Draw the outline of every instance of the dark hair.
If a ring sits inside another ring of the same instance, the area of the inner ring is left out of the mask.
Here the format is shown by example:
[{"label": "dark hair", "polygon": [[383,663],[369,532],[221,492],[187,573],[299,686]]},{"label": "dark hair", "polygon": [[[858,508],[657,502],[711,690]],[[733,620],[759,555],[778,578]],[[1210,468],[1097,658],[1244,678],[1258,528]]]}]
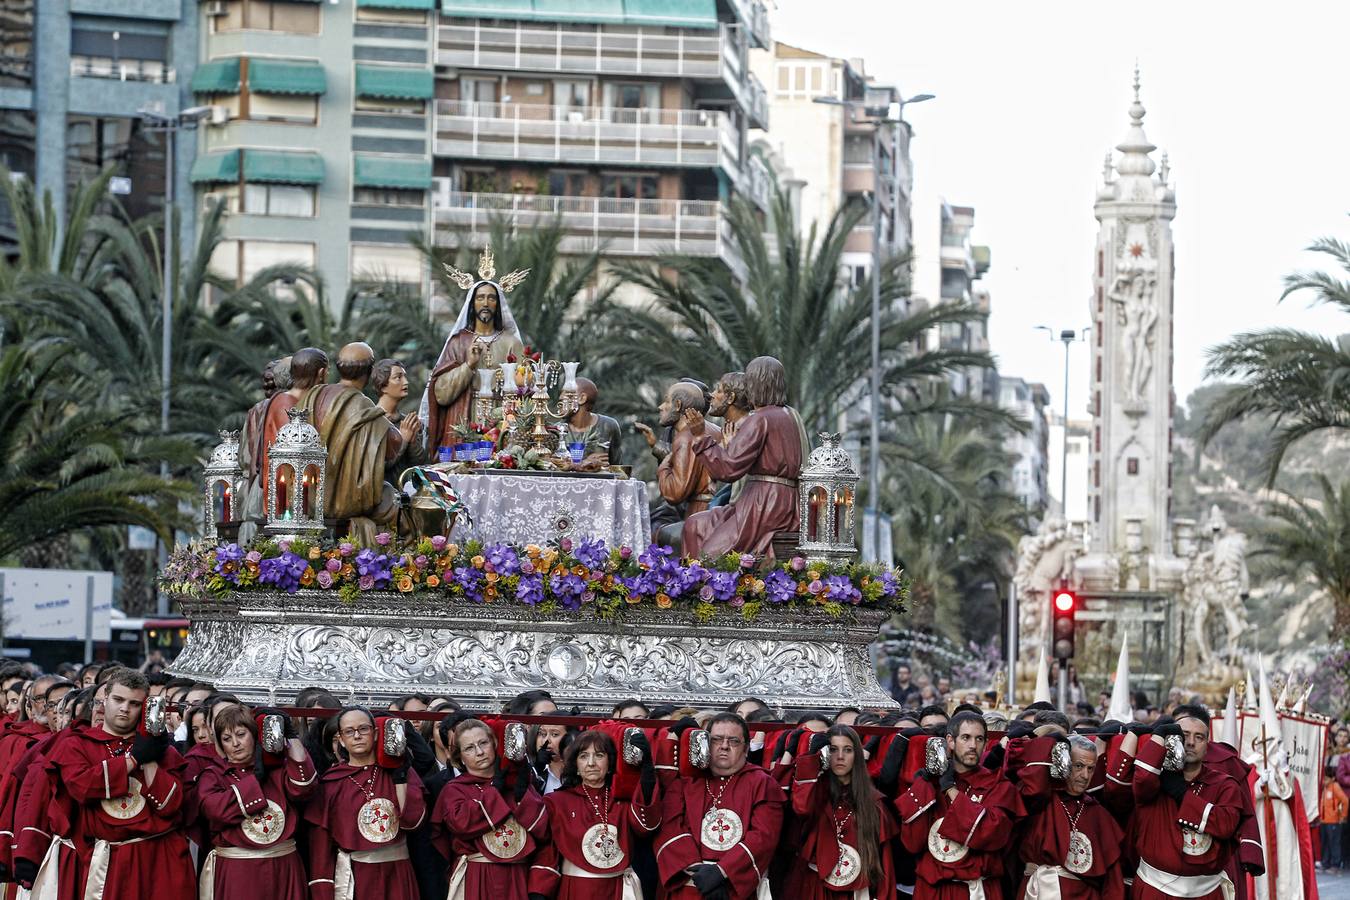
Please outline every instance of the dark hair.
[{"label": "dark hair", "polygon": [[187,708],[183,718],[187,728],[187,741],[189,746],[196,743],[194,735],[193,721],[195,717],[201,715],[208,726],[211,724],[212,720],[209,715],[210,709],[203,704],[195,704]]},{"label": "dark hair", "polygon": [[552,696],[547,690],[538,689],[523,692],[515,696],[507,705],[506,713],[516,715],[530,715],[532,707],[539,702],[547,700],[556,706],[556,702]]},{"label": "dark hair", "polygon": [[1071,731],[1071,726],[1068,717],[1062,713],[1056,710],[1041,710],[1036,712],[1035,716],[1033,720],[1033,724],[1038,726],[1047,724],[1059,726],[1067,733]]},{"label": "dark hair", "polygon": [[138,671],[122,667],[118,667],[110,670],[106,680],[102,679],[103,672],[100,673],[100,684],[106,683],[110,688],[115,685],[124,687],[130,690],[149,691],[149,684],[145,675]]},{"label": "dark hair", "polygon": [[745,716],[746,723],[771,722],[776,722],[781,721],[772,709],[762,707],[754,710]]},{"label": "dark hair", "polygon": [[460,710],[457,705],[455,710],[449,715],[436,722],[436,729],[443,743],[448,750],[453,744],[452,732],[459,723],[468,719],[474,718],[473,714]]},{"label": "dark hair", "polygon": [[[125,667],[118,663],[108,663],[97,670],[95,677],[95,686],[101,686],[107,683],[114,674]],[[148,682],[146,688],[148,691]]]},{"label": "dark hair", "polygon": [[946,732],[950,736],[954,738],[959,736],[962,725],[969,723],[977,723],[983,732],[987,735],[988,727],[982,716],[975,713],[967,712],[961,712],[952,717],[948,722]]},{"label": "dark hair", "polygon": [[749,399],[755,408],[787,405],[787,389],[786,374],[782,363],[773,357],[761,356],[751,360],[746,366],[745,373],[750,384]]},{"label": "dark hair", "polygon": [[180,688],[189,687],[194,683],[193,679],[181,677],[171,677],[165,684],[165,692],[173,691]]},{"label": "dark hair", "polygon": [[861,726],[878,725],[883,724],[883,717],[874,712],[861,712],[857,717],[854,724],[856,726]]},{"label": "dark hair", "polygon": [[848,785],[843,784],[827,765],[821,773],[828,783],[832,807],[839,807],[844,800],[852,807],[858,838],[858,850],[862,869],[873,884],[879,884],[883,878],[880,841],[881,819],[877,803],[877,793],[868,771],[866,755],[857,731],[846,725],[834,725],[825,732],[830,738],[844,737],[852,744],[854,752],[853,768]]},{"label": "dark hair", "polygon": [[314,387],[318,380],[320,371],[328,367],[329,361],[327,354],[319,348],[307,347],[295,352],[292,357],[291,372],[293,387],[306,389]]},{"label": "dark hair", "polygon": [[[329,690],[322,687],[313,686],[304,688],[298,692],[295,702],[297,707],[312,707],[318,705],[324,706],[324,708],[340,708],[341,704]],[[320,699],[335,701],[335,705],[330,707],[315,702]]]},{"label": "dark hair", "polygon": [[74,683],[68,680],[62,679],[58,679],[46,688],[43,693],[43,700],[49,699],[51,694],[56,691],[62,689],[72,689],[76,687]]},{"label": "dark hair", "polygon": [[723,374],[718,383],[724,393],[728,398],[728,404],[737,406],[744,409],[751,409],[750,393],[751,389],[750,380],[746,374],[740,371]]},{"label": "dark hair", "polygon": [[381,394],[391,379],[393,370],[398,367],[407,371],[407,366],[400,360],[393,358],[384,358],[374,363],[369,379],[369,385],[377,394]]},{"label": "dark hair", "polygon": [[754,703],[760,709],[769,709],[769,704],[761,698],[753,696],[748,696],[730,703],[725,709],[729,712],[736,712],[737,708],[747,703]]},{"label": "dark hair", "polygon": [[168,684],[170,680],[170,676],[166,672],[160,671],[146,673],[147,680],[150,686],[163,686]]},{"label": "dark hair", "polygon": [[1101,727],[1101,721],[1094,717],[1083,717],[1073,722],[1073,730],[1078,733],[1087,733],[1092,732]]},{"label": "dark hair", "polygon": [[941,704],[932,704],[920,708],[917,713],[918,721],[931,715],[937,715],[941,716],[945,719],[949,718],[947,711]]},{"label": "dark hair", "polygon": [[566,748],[564,755],[564,765],[561,779],[563,788],[575,787],[582,782],[577,769],[577,760],[583,750],[593,747],[607,755],[609,762],[606,784],[611,783],[617,763],[617,753],[614,741],[606,732],[595,730],[589,730],[576,734]]},{"label": "dark hair", "polygon": [[253,714],[242,706],[234,704],[230,704],[218,712],[212,719],[212,730],[217,744],[219,744],[224,733],[237,727],[244,727],[257,739],[257,727],[256,720]]},{"label": "dark hair", "polygon": [[473,304],[479,288],[485,284],[493,287],[497,301],[497,305],[494,311],[493,326],[496,331],[502,331],[504,327],[504,312],[505,298],[499,286],[490,281],[484,280],[474,282],[469,292],[470,306],[467,327],[472,330],[476,317]]},{"label": "dark hair", "polygon": [[816,721],[821,723],[828,729],[833,723],[830,717],[821,711],[809,710],[801,713],[797,719],[796,724],[804,726],[807,722]]},{"label": "dark hair", "polygon": [[375,363],[373,351],[369,357],[363,355],[357,358],[344,358],[342,352],[338,352],[335,366],[339,374],[343,379],[352,380],[359,380],[368,378]]},{"label": "dark hair", "polygon": [[1208,711],[1203,706],[1196,704],[1183,704],[1174,708],[1172,712],[1172,720],[1176,721],[1187,717],[1194,718],[1201,721],[1208,727],[1211,722],[1211,717]]},{"label": "dark hair", "polygon": [[745,720],[740,716],[731,712],[720,712],[708,720],[704,728],[711,737],[712,728],[717,724],[722,723],[734,723],[741,729],[744,739],[748,745],[750,738],[750,734],[748,726]]},{"label": "dark hair", "polygon": [[1053,704],[1047,701],[1037,701],[1030,704],[1022,710],[1023,714],[1039,710],[1054,710],[1055,708]]},{"label": "dark hair", "polygon": [[401,696],[392,701],[390,705],[391,709],[397,711],[403,711],[406,705],[411,701],[417,701],[429,707],[432,699],[427,695],[422,693],[414,693]]},{"label": "dark hair", "polygon": [[636,698],[629,698],[616,703],[612,710],[612,715],[617,717],[623,710],[635,707],[641,708],[644,718],[649,715],[650,711],[646,704]]},{"label": "dark hair", "polygon": [[1325,777],[1335,778],[1337,773],[1337,766],[1329,764],[1324,767],[1323,773]]},{"label": "dark hair", "polygon": [[972,712],[978,714],[983,715],[983,711],[978,706],[964,702],[957,705],[954,709],[954,714],[964,712]]},{"label": "dark hair", "polygon": [[649,708],[648,713],[648,717],[653,720],[660,719],[673,713],[678,707],[673,704],[665,703],[667,704],[658,704]]},{"label": "dark hair", "polygon": [[88,724],[92,718],[92,706],[97,688],[91,687],[79,689],[74,700],[70,701],[71,721],[81,721]]}]

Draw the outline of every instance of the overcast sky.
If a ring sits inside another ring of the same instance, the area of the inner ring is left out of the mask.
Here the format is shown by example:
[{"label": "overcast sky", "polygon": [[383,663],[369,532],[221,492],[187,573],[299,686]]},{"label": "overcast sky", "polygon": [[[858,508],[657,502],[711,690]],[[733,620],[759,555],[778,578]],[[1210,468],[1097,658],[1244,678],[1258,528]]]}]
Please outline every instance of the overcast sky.
[{"label": "overcast sky", "polygon": [[[1175,380],[1179,401],[1200,384],[1206,349],[1236,332],[1281,324],[1329,333],[1350,331],[1350,319],[1294,297],[1277,306],[1283,275],[1324,261],[1301,250],[1318,235],[1350,236],[1350,119],[1346,106],[1345,36],[1350,33],[1350,4],[1309,0],[1269,3],[1136,0],[1132,3],[979,0],[778,0],[773,17],[775,39],[840,57],[863,57],[868,73],[899,86],[906,96],[933,92],[937,99],[905,109],[916,133],[912,148],[916,186],[977,210],[973,239],[992,248],[992,266],[984,281],[992,296],[991,337],[1001,372],[1047,383],[1056,409],[1062,407],[1062,344],[1052,352],[1037,324],[1076,329],[1088,324],[1092,253],[1097,225],[1091,210],[1105,152],[1125,136],[1134,60],[1140,63],[1146,134],[1169,153],[1178,206],[1176,219]],[[1085,348],[1074,347],[1070,416],[1084,415],[1089,371]]]}]

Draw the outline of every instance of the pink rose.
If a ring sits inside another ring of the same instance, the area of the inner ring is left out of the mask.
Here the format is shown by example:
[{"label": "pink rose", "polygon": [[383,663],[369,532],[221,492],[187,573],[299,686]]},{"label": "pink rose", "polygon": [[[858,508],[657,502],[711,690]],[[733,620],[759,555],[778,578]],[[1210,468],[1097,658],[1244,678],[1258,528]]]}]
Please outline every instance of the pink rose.
[{"label": "pink rose", "polygon": [[320,571],[316,577],[316,582],[319,587],[323,589],[328,589],[332,587],[334,581],[332,573],[329,570],[325,569]]},{"label": "pink rose", "polygon": [[326,561],[324,569],[329,573],[335,574],[340,571],[342,564],[338,559],[334,558]]},{"label": "pink rose", "polygon": [[378,545],[383,546],[387,546],[391,540],[391,536],[389,532],[381,532],[375,535],[375,540]]},{"label": "pink rose", "polygon": [[448,541],[447,537],[443,535],[436,535],[431,538],[431,544],[435,552],[441,552],[445,547]]},{"label": "pink rose", "polygon": [[793,571],[802,571],[805,567],[806,563],[803,557],[799,556],[793,556],[790,562],[790,566]]},{"label": "pink rose", "polygon": [[344,542],[339,545],[339,554],[344,557],[349,556],[354,552],[354,546],[348,542]]}]

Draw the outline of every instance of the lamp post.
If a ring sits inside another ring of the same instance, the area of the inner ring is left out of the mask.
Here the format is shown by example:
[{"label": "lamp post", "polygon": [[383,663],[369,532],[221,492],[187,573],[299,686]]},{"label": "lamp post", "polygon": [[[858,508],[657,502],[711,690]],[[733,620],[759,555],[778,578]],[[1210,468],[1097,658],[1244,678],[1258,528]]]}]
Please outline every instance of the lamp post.
[{"label": "lamp post", "polygon": [[[881,560],[880,538],[881,532],[878,506],[880,487],[880,429],[881,383],[880,358],[880,292],[881,254],[880,226],[881,222],[880,192],[875,184],[871,193],[872,219],[871,330],[870,419],[867,512],[871,515],[870,524],[874,563]],[[892,160],[892,243],[894,239],[896,217],[898,213],[898,169],[899,129],[904,126],[903,109],[907,105],[934,99],[934,94],[919,94],[894,104],[896,114],[877,117],[865,115],[861,120],[876,125],[873,134],[873,160],[880,158],[880,138],[882,126],[889,124],[894,128]],[[848,108],[864,105],[862,100],[844,100],[832,97],[817,97],[812,102]]]},{"label": "lamp post", "polygon": [[[169,434],[170,424],[173,295],[175,291],[172,251],[172,230],[174,221],[176,136],[179,130],[194,130],[198,123],[212,112],[210,106],[197,106],[169,115],[146,109],[139,110],[138,114],[147,131],[165,134],[165,180],[161,301],[161,432],[165,435]],[[157,610],[160,615],[168,614],[168,597],[160,591],[157,601]],[[167,547],[163,541],[157,539],[158,551],[157,555],[161,566],[167,561]],[[167,462],[161,464],[161,476],[167,480],[169,474]]]},{"label": "lamp post", "polygon": [[1049,326],[1039,325],[1033,329],[1047,332],[1052,341],[1057,340],[1063,342],[1065,348],[1063,414],[1063,432],[1061,446],[1061,511],[1067,523],[1067,452],[1068,430],[1069,398],[1070,347],[1076,341],[1086,341],[1091,328],[1090,324],[1078,332],[1066,329],[1060,331],[1058,338]]}]

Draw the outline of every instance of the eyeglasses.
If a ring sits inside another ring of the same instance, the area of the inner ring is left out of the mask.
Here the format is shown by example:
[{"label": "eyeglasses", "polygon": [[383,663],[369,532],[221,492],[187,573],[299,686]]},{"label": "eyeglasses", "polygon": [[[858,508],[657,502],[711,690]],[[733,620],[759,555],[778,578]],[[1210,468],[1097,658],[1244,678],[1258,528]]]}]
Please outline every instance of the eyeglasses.
[{"label": "eyeglasses", "polygon": [[710,737],[709,742],[711,746],[724,746],[730,748],[742,747],[745,743],[744,739],[737,737],[730,737],[720,736],[718,737]]},{"label": "eyeglasses", "polygon": [[364,725],[341,729],[341,735],[348,738],[363,737],[372,734],[375,727],[369,724]]},{"label": "eyeglasses", "polygon": [[462,754],[477,754],[490,752],[492,748],[492,742],[488,741],[481,741],[459,749]]}]

